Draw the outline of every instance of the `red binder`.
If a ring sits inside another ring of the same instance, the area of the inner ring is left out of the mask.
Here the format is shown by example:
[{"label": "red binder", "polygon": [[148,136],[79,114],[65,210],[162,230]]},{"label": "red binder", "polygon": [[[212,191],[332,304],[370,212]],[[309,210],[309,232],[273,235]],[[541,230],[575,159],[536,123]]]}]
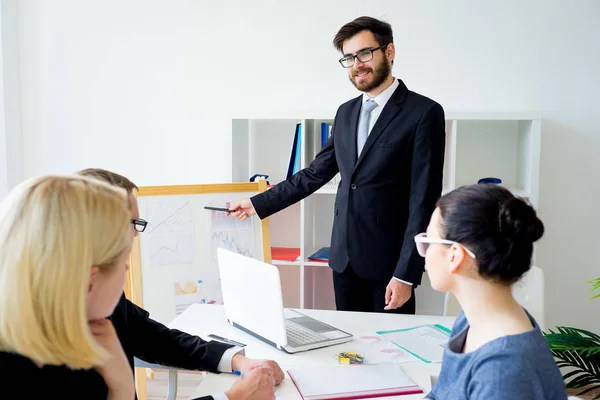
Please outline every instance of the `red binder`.
[{"label": "red binder", "polygon": [[271,260],[288,261],[297,261],[300,256],[300,248],[295,248],[275,247],[271,247]]}]

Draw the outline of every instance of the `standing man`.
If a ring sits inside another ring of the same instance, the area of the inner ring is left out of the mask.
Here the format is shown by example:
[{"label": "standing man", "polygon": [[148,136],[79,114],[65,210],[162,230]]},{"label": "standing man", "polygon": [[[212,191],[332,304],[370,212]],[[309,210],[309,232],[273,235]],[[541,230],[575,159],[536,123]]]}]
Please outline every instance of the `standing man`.
[{"label": "standing man", "polygon": [[409,90],[401,80],[393,77],[391,71],[395,55],[391,24],[369,17],[361,17],[344,25],[335,36],[333,44],[343,55],[339,61],[354,85],[363,94],[341,105],[336,113],[331,136],[324,147],[309,166],[267,191],[248,199],[242,199],[234,205],[232,216],[243,219],[256,214],[263,219],[312,194],[340,172],[341,178],[336,197],[329,263],[333,270],[333,280],[337,309],[347,311],[415,313],[414,289],[421,281],[424,264],[415,247],[414,236],[425,230],[438,198],[441,194],[445,145],[445,118],[443,108],[432,100]]}]

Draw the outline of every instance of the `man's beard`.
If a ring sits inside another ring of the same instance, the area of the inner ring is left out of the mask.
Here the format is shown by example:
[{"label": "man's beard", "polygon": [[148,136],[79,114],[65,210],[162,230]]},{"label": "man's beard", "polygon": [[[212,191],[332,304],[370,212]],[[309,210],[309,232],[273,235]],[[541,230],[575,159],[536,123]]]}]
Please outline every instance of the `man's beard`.
[{"label": "man's beard", "polygon": [[[353,72],[352,77],[351,75],[350,80],[357,89],[363,92],[369,92],[380,86],[388,77],[390,74],[391,68],[386,57],[384,53],[384,56],[378,65],[376,66],[374,70],[368,67],[364,67]],[[372,72],[369,80],[363,81],[359,83],[355,80],[357,75],[364,72]]]}]

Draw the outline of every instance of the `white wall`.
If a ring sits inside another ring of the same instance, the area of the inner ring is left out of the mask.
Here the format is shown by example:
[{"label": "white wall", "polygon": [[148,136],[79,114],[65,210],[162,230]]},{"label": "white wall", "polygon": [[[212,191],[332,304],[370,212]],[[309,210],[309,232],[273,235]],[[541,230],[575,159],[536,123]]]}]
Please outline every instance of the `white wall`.
[{"label": "white wall", "polygon": [[0,171],[3,171],[0,193],[0,199],[4,197],[6,190],[11,188],[23,180],[23,154],[21,125],[20,71],[19,64],[19,23],[18,0],[2,0],[0,4],[1,14],[1,38],[0,45],[2,49],[0,56],[0,74],[2,78],[1,87],[4,93],[0,100],[0,130],[3,134],[0,151]]},{"label": "white wall", "polygon": [[[5,115],[5,93],[4,86],[5,78],[0,81],[0,199],[2,199],[6,196],[8,189],[7,174],[6,138]],[[3,49],[2,42],[0,39],[0,76],[3,76],[3,70],[4,70],[2,61],[3,57]],[[1,17],[0,20],[0,32],[2,32],[3,25]],[[2,5],[0,2],[0,16],[2,11]]]},{"label": "white wall", "polygon": [[331,40],[340,25],[364,13],[386,19],[393,24],[397,54],[394,71],[410,88],[438,100],[448,111],[537,111],[543,113],[540,213],[548,229],[540,245],[538,263],[547,274],[546,301],[548,326],[566,323],[600,331],[596,310],[600,303],[589,301],[587,280],[600,275],[597,253],[599,214],[593,194],[598,193],[600,177],[600,131],[596,116],[600,83],[600,1],[421,1],[274,1],[127,1],[31,0],[20,3],[20,76],[24,175],[70,171],[98,165],[127,175],[142,185],[228,181],[231,176],[231,117],[332,117],[338,105],[356,94],[339,64]]}]

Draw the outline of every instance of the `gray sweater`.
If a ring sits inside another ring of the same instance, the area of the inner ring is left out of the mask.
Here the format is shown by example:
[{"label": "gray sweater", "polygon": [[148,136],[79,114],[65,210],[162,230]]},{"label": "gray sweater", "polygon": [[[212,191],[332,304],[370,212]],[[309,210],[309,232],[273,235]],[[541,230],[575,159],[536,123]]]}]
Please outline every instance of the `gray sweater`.
[{"label": "gray sweater", "polygon": [[440,376],[433,389],[425,398],[439,400],[450,399],[454,400],[469,399],[503,400],[514,399],[524,400],[535,399],[553,400],[558,399],[563,400],[567,398],[564,381],[543,335],[534,319],[528,314],[535,329],[520,334],[505,336],[494,340],[467,354],[462,353],[470,323],[461,311],[454,325],[448,345],[445,349]]}]

